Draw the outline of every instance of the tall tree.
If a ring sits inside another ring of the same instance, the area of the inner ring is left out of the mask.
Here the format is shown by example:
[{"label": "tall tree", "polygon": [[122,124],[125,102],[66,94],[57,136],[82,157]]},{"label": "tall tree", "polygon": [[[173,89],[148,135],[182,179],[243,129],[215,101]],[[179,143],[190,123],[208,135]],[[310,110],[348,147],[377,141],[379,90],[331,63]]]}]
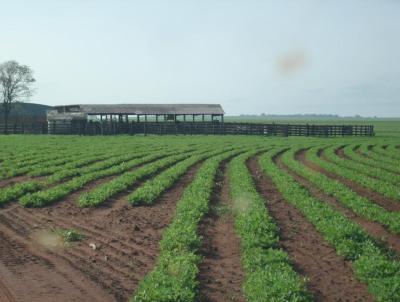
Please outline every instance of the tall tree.
[{"label": "tall tree", "polygon": [[32,70],[29,66],[21,65],[15,61],[8,61],[0,64],[0,99],[2,106],[2,110],[4,114],[4,118],[5,124],[4,133],[7,134],[9,117],[11,111],[16,103],[20,102],[25,100],[33,94],[32,85],[35,81]]}]

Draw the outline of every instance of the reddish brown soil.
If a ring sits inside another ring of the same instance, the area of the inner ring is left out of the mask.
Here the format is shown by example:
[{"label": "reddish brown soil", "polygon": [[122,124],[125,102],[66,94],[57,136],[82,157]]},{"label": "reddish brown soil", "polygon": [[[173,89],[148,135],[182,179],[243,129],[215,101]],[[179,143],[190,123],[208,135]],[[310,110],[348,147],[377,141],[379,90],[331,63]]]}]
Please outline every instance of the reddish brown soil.
[{"label": "reddish brown soil", "polygon": [[254,158],[248,161],[248,166],[253,175],[257,189],[266,200],[266,204],[271,215],[274,219],[279,227],[280,231],[280,243],[282,247],[288,254],[297,272],[308,279],[307,285],[308,289],[313,295],[316,301],[373,301],[373,299],[367,291],[367,287],[356,280],[350,263],[346,262],[343,258],[337,255],[335,250],[326,242],[322,236],[306,218],[294,207],[285,200],[275,186],[270,178],[266,176],[260,169],[256,159]]},{"label": "reddish brown soil", "polygon": [[288,167],[281,161],[280,156],[276,160],[279,167],[289,173],[293,178],[310,192],[314,196],[318,199],[327,203],[343,214],[348,218],[359,224],[362,228],[372,236],[379,242],[382,242],[387,248],[392,249],[399,253],[400,253],[400,236],[390,233],[385,227],[380,224],[376,222],[371,221],[356,214],[351,210],[347,208],[343,205],[335,198],[326,194],[320,189],[314,185],[302,176],[297,174]]},{"label": "reddish brown soil", "polygon": [[339,147],[339,148],[335,150],[335,154],[339,156],[338,157],[342,158],[343,159],[347,159],[351,160],[352,159],[348,157],[344,152],[344,150],[345,146],[343,146]]},{"label": "reddish brown soil", "polygon": [[[159,252],[159,242],[163,231],[170,222],[175,210],[175,206],[185,188],[192,180],[199,165],[195,165],[169,190],[163,194],[153,206],[131,207],[126,201],[126,194],[118,196],[101,208],[79,209],[75,204],[78,193],[73,194],[66,199],[48,208],[34,209],[23,208],[14,203],[0,210],[0,237],[3,242],[0,243],[0,279],[5,285],[0,287],[0,297],[5,296],[3,287],[18,301],[126,301],[134,292],[139,282],[153,267]],[[87,237],[82,242],[73,243],[69,246],[50,249],[39,244],[37,234],[54,228],[72,228],[81,232]],[[88,244],[95,244],[95,250]]]},{"label": "reddish brown soil", "polygon": [[[369,199],[387,210],[395,212],[400,211],[400,203],[388,198],[377,192],[373,191],[358,184],[346,178],[326,170],[310,161],[306,159],[306,154],[307,150],[302,150],[296,154],[296,159],[306,166],[316,171],[321,173],[330,178],[337,180],[350,188],[359,195]],[[320,153],[321,158],[325,159],[323,152]]]},{"label": "reddish brown soil", "polygon": [[0,280],[0,301],[7,302],[14,302],[15,300],[13,296],[7,287],[1,279]]},{"label": "reddish brown soil", "polygon": [[[207,216],[203,219],[199,227],[199,231],[203,238],[203,243],[200,252],[204,258],[199,268],[200,296],[200,301],[229,301],[244,302],[245,300],[241,291],[241,287],[244,279],[244,274],[241,267],[240,250],[240,243],[238,238],[234,232],[234,220],[229,210],[231,206],[231,201],[229,197],[229,189],[228,176],[226,172],[226,164],[224,163],[220,172],[216,180],[216,184],[210,204],[210,211]],[[228,212],[221,213],[221,209]],[[218,214],[218,207],[220,211]]]}]

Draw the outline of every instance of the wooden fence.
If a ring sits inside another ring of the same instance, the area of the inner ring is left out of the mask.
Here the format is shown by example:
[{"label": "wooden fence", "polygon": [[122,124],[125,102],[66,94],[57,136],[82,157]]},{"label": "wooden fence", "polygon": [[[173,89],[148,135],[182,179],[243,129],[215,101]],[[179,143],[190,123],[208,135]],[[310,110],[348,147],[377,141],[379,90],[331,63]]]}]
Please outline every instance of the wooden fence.
[{"label": "wooden fence", "polygon": [[[47,134],[48,132],[48,127],[47,122],[38,122],[36,123],[20,123],[22,124],[12,123],[8,124],[7,130],[8,134]],[[6,133],[5,132],[5,124],[0,124],[0,134]]]},{"label": "wooden fence", "polygon": [[[124,122],[89,122],[83,123],[79,122],[72,123],[68,123],[46,124],[48,123],[24,124],[19,125],[13,124],[8,127],[9,133],[18,134],[28,133],[33,134],[63,134],[96,135],[139,134],[176,135],[180,134],[187,135],[194,135],[198,134],[209,135],[253,135],[276,136],[309,136],[324,137],[347,136],[374,136],[374,126],[370,125],[314,125],[304,124],[300,125],[286,124],[273,124],[242,123],[182,122],[173,123],[165,122],[132,122],[128,123]],[[0,125],[0,133],[4,133],[4,125]]]},{"label": "wooden fence", "polygon": [[88,122],[88,123],[77,125],[73,125],[68,128],[64,124],[58,131],[56,128],[51,129],[50,133],[69,134],[96,135],[137,134],[178,135],[178,134],[189,135],[194,135],[198,134],[209,135],[253,135],[276,136],[314,136],[323,137],[346,136],[374,136],[374,127],[370,125],[317,125],[267,124],[245,123],[214,123],[208,122],[204,123],[200,122],[180,122],[176,123],[156,122],[132,122],[128,123],[106,122]]}]

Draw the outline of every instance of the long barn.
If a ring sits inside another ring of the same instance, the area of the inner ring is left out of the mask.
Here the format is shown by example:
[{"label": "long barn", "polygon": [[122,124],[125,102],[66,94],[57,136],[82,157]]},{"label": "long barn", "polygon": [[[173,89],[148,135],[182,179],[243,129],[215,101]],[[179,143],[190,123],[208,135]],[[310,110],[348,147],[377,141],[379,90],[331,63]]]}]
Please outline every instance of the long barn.
[{"label": "long barn", "polygon": [[76,105],[54,106],[47,114],[49,133],[58,134],[69,133],[72,129],[76,129],[72,132],[79,132],[79,128],[88,122],[93,121],[99,121],[103,123],[137,123],[153,121],[158,122],[218,122],[223,123],[225,113],[221,105],[217,104],[80,104]]}]

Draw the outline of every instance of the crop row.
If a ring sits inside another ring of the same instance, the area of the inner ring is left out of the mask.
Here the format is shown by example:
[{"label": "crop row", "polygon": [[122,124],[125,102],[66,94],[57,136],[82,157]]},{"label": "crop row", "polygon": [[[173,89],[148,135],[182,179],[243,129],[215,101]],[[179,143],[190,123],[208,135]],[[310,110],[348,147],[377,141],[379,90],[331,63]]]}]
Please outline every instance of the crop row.
[{"label": "crop row", "polygon": [[83,193],[79,198],[79,206],[84,207],[91,207],[96,206],[107,201],[111,197],[118,193],[125,191],[137,181],[158,171],[174,164],[191,156],[191,154],[186,153],[182,153],[168,157],[167,157],[151,163],[135,170],[127,172],[117,177],[111,181],[96,187],[93,191]]},{"label": "crop row", "polygon": [[[380,144],[380,145],[375,146],[370,150],[373,151],[375,153],[384,157],[388,157],[396,160],[400,160],[400,157],[399,150],[394,147],[395,146],[389,145],[384,145]],[[382,148],[385,146],[386,146],[386,148]]]},{"label": "crop row", "polygon": [[20,168],[38,163],[40,163],[43,159],[45,157],[49,160],[55,160],[63,157],[63,150],[65,153],[65,150],[54,148],[52,153],[51,154],[47,153],[39,153],[23,154],[20,156],[15,156],[15,157],[11,159],[12,158],[5,159],[3,166],[5,168]]},{"label": "crop row", "polygon": [[[318,147],[310,149],[310,152],[307,152],[307,159],[321,167],[326,170],[334,173],[356,182],[367,188],[369,188],[386,196],[393,199],[400,200],[400,188],[394,185],[359,173],[359,172],[349,169],[344,165],[338,165],[334,163],[321,159],[318,155],[318,153],[321,148]],[[329,152],[325,154],[329,160],[337,156],[331,154],[333,153]]]},{"label": "crop row", "polygon": [[191,184],[186,188],[176,207],[176,212],[172,222],[165,231],[160,242],[160,252],[156,266],[140,283],[135,296],[131,301],[186,301],[184,302],[196,301],[197,295],[197,284],[198,264],[202,258],[196,253],[201,244],[201,239],[197,231],[198,224],[203,217],[209,210],[209,201],[214,186],[214,182],[218,168],[221,162],[237,154],[237,151],[230,151],[206,160],[196,174],[195,178]]},{"label": "crop row", "polygon": [[0,205],[2,205],[8,202],[16,199],[30,192],[34,192],[39,190],[43,188],[44,186],[45,185],[41,182],[37,181],[29,181],[31,182],[19,183],[14,185],[6,188],[0,188]]},{"label": "crop row", "polygon": [[136,159],[144,156],[150,152],[134,152],[136,153],[131,153],[115,156],[106,160],[97,162],[91,165],[82,168],[76,167],[71,167],[58,172],[48,177],[47,180],[48,183],[56,183],[71,177],[81,176],[87,174],[89,174],[110,168],[111,167],[120,166],[124,165],[128,167],[133,160],[135,164]]},{"label": "crop row", "polygon": [[265,174],[269,175],[279,190],[287,201],[298,209],[315,227],[336,250],[338,254],[352,262],[353,269],[357,278],[367,284],[369,290],[375,297],[377,301],[400,301],[400,263],[393,259],[382,250],[378,246],[371,237],[356,224],[338,212],[331,206],[313,197],[311,193],[299,184],[288,174],[276,166],[273,159],[277,152],[268,152],[260,158],[260,164]]},{"label": "crop row", "polygon": [[338,181],[330,178],[319,172],[313,170],[295,160],[295,153],[302,149],[301,147],[298,148],[293,148],[283,154],[281,158],[284,164],[288,166],[291,170],[305,178],[325,193],[335,198],[344,205],[359,215],[366,218],[379,223],[389,228],[390,231],[397,234],[400,234],[400,212],[390,212],[366,198],[361,196],[354,192],[349,188]]},{"label": "crop row", "polygon": [[161,194],[175,183],[190,167],[199,162],[206,159],[206,158],[214,156],[220,153],[228,151],[227,149],[223,149],[225,150],[220,150],[208,152],[204,154],[193,155],[188,158],[169,168],[152,179],[148,180],[132,193],[128,197],[128,201],[132,204],[146,204],[148,205],[154,202]]},{"label": "crop row", "polygon": [[248,301],[311,301],[311,297],[307,292],[303,281],[293,269],[288,256],[279,246],[278,228],[269,214],[265,206],[265,202],[256,189],[254,183],[245,163],[248,158],[255,155],[255,151],[240,155],[232,160],[228,167],[229,180],[230,184],[230,195],[233,202],[233,206],[235,217],[235,229],[240,238],[242,254],[242,263],[246,276],[244,287],[244,293]]},{"label": "crop row", "polygon": [[361,155],[357,153],[353,150],[353,146],[350,145],[343,148],[344,154],[351,160],[345,160],[338,157],[334,157],[334,162],[340,166],[344,165],[345,166],[351,169],[367,175],[391,183],[396,184],[400,182],[400,175],[395,173],[390,172],[386,170],[376,166],[372,160],[365,158]]},{"label": "crop row", "polygon": [[[138,164],[138,160],[136,158],[132,160],[124,163],[117,166],[113,166],[113,160],[109,161],[105,164],[100,162],[90,167],[95,171],[91,172],[86,169],[81,169],[77,168],[69,170],[64,170],[49,177],[45,180],[34,180],[15,184],[4,188],[0,188],[0,204],[2,204],[15,200],[28,193],[32,193],[45,188],[50,185],[58,182],[66,178],[71,175],[81,175],[81,178],[75,177],[68,182],[52,188],[46,191],[40,192],[34,194],[48,194],[43,192],[49,191],[49,195],[61,196],[61,191],[65,192],[67,188],[71,188],[71,193],[73,188],[79,188],[79,183],[86,183],[92,180],[103,177],[123,172]],[[28,197],[37,196],[32,194]],[[86,174],[82,175],[81,174],[86,172]],[[24,202],[27,202],[26,197]],[[60,193],[57,193],[58,189]]]},{"label": "crop row", "polygon": [[113,167],[77,176],[66,182],[43,191],[28,194],[20,198],[20,203],[25,206],[36,207],[44,206],[61,199],[73,192],[78,190],[88,183],[95,180],[108,176],[110,176],[122,173],[139,165],[153,161],[168,154],[165,152],[159,152],[140,158],[129,161]]},{"label": "crop row", "polygon": [[54,174],[58,172],[77,168],[81,168],[85,166],[90,165],[97,162],[106,160],[115,156],[112,154],[108,154],[96,153],[94,154],[85,154],[82,156],[72,158],[68,158],[65,164],[59,165],[48,165],[48,164],[33,168],[26,174],[33,177],[42,176],[46,176]]},{"label": "crop row", "polygon": [[49,146],[48,150],[43,150],[35,152],[24,153],[20,153],[15,156],[11,158],[6,159],[3,164],[5,169],[13,170],[23,168],[42,163],[46,161],[58,161],[75,155],[95,153],[103,149],[96,149],[95,146],[88,146],[84,147],[80,144],[76,145],[72,145],[68,148],[61,146]]},{"label": "crop row", "polygon": [[369,150],[368,145],[361,145],[358,149],[357,147],[357,152],[358,152],[364,156],[371,164],[388,170],[396,173],[400,173],[400,160],[397,160],[377,154],[376,153]]},{"label": "crop row", "polygon": [[397,143],[397,147],[395,143],[388,144],[387,148],[385,150],[386,153],[392,157],[396,159],[400,160],[400,152],[399,154],[400,149],[398,147],[398,140]]},{"label": "crop row", "polygon": [[41,159],[37,163],[15,168],[4,169],[1,177],[4,179],[8,178],[27,174],[31,176],[40,176],[50,174],[49,172],[58,171],[62,169],[71,165],[71,162],[82,160],[95,159],[99,156],[101,158],[102,153],[94,153],[90,155],[85,153],[79,153],[72,156],[68,156],[64,155],[60,158],[53,160],[47,158],[45,159]]}]

